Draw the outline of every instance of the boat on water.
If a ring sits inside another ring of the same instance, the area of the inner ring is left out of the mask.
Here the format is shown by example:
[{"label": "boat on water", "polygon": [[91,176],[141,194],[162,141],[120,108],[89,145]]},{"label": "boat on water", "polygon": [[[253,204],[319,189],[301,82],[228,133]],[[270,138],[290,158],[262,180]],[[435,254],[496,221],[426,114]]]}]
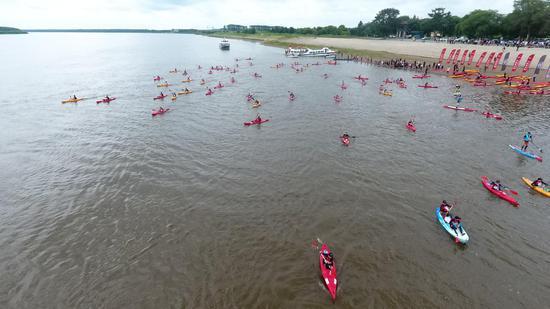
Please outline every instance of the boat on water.
[{"label": "boat on water", "polygon": [[332,50],[327,47],[324,47],[320,49],[312,49],[306,48],[294,49],[289,47],[289,48],[285,50],[285,54],[287,57],[296,58],[300,56],[307,57],[318,57],[335,58],[336,56],[336,52]]},{"label": "boat on water", "polygon": [[228,40],[227,39],[223,39],[219,44],[220,49],[223,50],[229,50],[230,48],[230,44]]}]

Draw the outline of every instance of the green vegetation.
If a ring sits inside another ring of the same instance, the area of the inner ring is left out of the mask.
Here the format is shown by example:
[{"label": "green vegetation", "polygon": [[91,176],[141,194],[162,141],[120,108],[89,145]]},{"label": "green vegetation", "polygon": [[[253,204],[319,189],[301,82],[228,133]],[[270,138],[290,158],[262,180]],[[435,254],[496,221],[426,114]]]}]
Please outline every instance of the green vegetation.
[{"label": "green vegetation", "polygon": [[6,27],[0,27],[0,34],[26,34],[27,32],[21,30],[16,28]]},{"label": "green vegetation", "polygon": [[466,36],[472,38],[502,38],[517,39],[546,38],[550,36],[550,0],[514,0],[514,11],[506,16],[493,10],[475,10],[462,17],[455,16],[444,8],[436,8],[427,13],[429,17],[421,19],[416,16],[411,17],[404,15],[400,17],[400,11],[394,8],[387,8],[380,11],[371,22],[363,23],[361,20],[356,28],[346,28],[345,25],[307,28],[255,26],[246,27],[237,25],[229,25],[240,29],[236,31],[241,35],[249,35],[253,36],[271,33],[295,35],[336,36],[382,37],[396,36],[403,37],[409,35],[420,36],[432,36],[436,37],[443,36]]}]

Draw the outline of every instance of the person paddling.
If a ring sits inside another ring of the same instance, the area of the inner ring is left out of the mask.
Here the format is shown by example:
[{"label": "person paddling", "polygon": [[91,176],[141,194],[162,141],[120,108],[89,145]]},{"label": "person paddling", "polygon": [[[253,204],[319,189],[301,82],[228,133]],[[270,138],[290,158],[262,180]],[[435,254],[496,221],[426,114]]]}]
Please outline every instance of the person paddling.
[{"label": "person paddling", "polygon": [[544,182],[542,178],[540,177],[538,178],[530,184],[535,187],[538,187],[545,188],[543,187],[548,186],[548,184]]},{"label": "person paddling", "polygon": [[461,218],[458,216],[453,216],[455,217],[451,219],[449,223],[451,228],[452,229],[454,230],[457,235],[458,235],[457,230],[458,229],[462,235],[464,235],[464,231],[461,222]]},{"label": "person paddling", "polygon": [[450,219],[450,211],[453,207],[451,204],[450,206],[446,200],[443,200],[440,206],[440,213],[446,223],[449,223]]},{"label": "person paddling", "polygon": [[521,148],[522,151],[526,151],[528,147],[530,141],[531,142],[533,139],[533,137],[530,132],[528,132],[524,135],[523,140],[523,146]]},{"label": "person paddling", "polygon": [[[255,120],[256,123],[261,123],[262,121],[262,119],[259,113],[258,112],[257,117]],[[258,102],[257,99],[256,102]]]},{"label": "person paddling", "polygon": [[490,184],[493,189],[498,191],[502,191],[504,187],[500,182],[500,180],[495,180],[497,181],[491,181],[491,183]]}]

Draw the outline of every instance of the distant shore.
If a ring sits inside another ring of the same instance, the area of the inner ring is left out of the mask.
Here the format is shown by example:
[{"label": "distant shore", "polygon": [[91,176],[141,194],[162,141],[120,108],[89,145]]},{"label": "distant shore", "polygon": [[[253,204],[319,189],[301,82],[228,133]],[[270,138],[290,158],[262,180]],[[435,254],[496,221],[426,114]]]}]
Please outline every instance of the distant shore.
[{"label": "distant shore", "polygon": [[27,34],[27,32],[16,28],[8,27],[0,27],[0,34]]},{"label": "distant shore", "polygon": [[[443,48],[447,48],[446,59],[452,49],[471,50],[476,50],[476,60],[482,52],[493,52],[497,53],[503,51],[503,46],[460,44],[454,44],[430,42],[415,41],[408,39],[403,40],[395,39],[375,39],[336,37],[322,37],[291,35],[281,34],[282,35],[270,34],[266,35],[262,34],[252,34],[226,33],[218,32],[210,35],[217,37],[225,37],[229,38],[261,41],[268,45],[283,47],[304,47],[317,48],[325,46],[345,54],[362,57],[372,58],[376,60],[405,59],[412,61],[425,61],[428,63],[437,62]],[[541,56],[548,55],[542,67],[541,78],[543,78],[546,70],[550,64],[550,49],[536,48],[520,48],[518,52],[514,47],[506,47],[503,52],[510,52],[510,58],[508,64],[509,68],[519,53],[524,53],[521,65],[523,65],[528,55],[535,54],[533,61],[531,63],[530,68],[535,68]]]}]

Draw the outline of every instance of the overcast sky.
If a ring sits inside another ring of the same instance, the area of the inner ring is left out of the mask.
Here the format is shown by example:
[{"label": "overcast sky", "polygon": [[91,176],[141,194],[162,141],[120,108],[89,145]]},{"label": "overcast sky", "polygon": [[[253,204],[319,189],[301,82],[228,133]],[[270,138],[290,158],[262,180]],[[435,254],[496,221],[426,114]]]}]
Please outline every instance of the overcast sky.
[{"label": "overcast sky", "polygon": [[437,7],[445,7],[455,15],[461,16],[475,9],[495,9],[502,13],[508,13],[512,11],[513,0],[351,0],[219,0],[45,0],[0,0],[0,26],[10,26],[26,29],[51,28],[136,28],[159,29],[186,28],[217,28],[230,23],[247,25],[254,24],[277,25],[300,27],[335,25],[343,24],[349,27],[356,26],[359,21],[371,21],[379,10],[390,7],[396,8],[404,15],[425,17],[430,10]]}]

